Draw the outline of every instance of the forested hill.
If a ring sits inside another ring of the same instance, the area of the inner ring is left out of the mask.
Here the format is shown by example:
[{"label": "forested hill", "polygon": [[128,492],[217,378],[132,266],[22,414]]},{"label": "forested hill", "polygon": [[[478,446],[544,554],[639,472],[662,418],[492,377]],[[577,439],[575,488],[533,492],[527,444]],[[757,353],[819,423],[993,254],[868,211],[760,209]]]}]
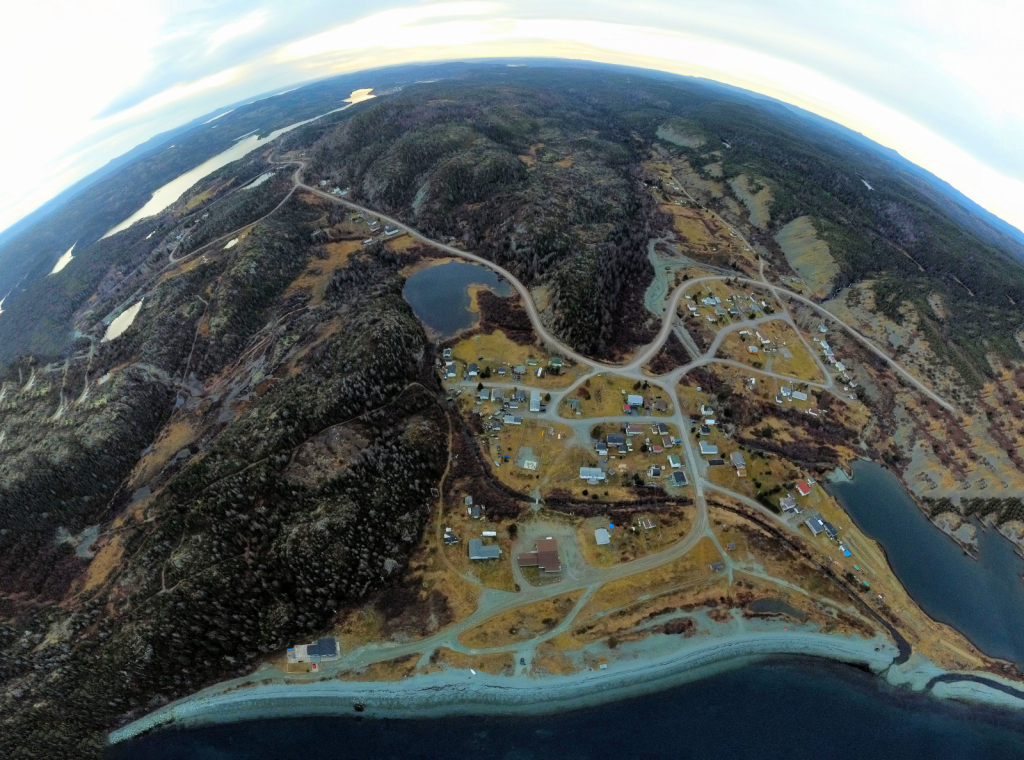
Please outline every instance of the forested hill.
[{"label": "forested hill", "polygon": [[[837,268],[832,290],[872,280],[879,308],[899,316],[904,304],[938,293],[954,318],[937,325],[938,345],[955,349],[965,375],[985,375],[989,352],[1018,359],[1024,284],[1019,247],[977,221],[962,223],[932,185],[868,145],[859,144],[776,103],[696,82],[599,67],[443,64],[352,75],[243,108],[102,180],[4,251],[3,272],[14,259],[37,276],[3,306],[0,330],[0,758],[95,757],[106,731],[216,680],[248,671],[269,654],[326,629],[339,610],[395,585],[420,543],[452,445],[463,439],[435,376],[436,348],[401,295],[406,275],[429,252],[405,237],[363,244],[372,229],[365,217],[293,184],[293,171],[303,161],[306,183],[350,188],[349,197],[501,264],[526,282],[551,330],[589,355],[620,359],[650,337],[660,322],[643,305],[654,274],[649,247],[674,224],[659,186],[671,181],[651,166],[671,166],[705,205],[741,226],[764,259],[742,257],[749,270],[768,260],[772,277],[792,276],[775,236],[804,216],[828,243]],[[288,133],[279,143],[211,173],[166,211],[98,243],[99,234],[140,207],[152,189],[254,128],[264,131],[335,108],[354,88],[380,86],[379,98]],[[445,594],[404,588],[395,605],[435,630],[452,617]],[[119,338],[103,341],[107,325],[130,307],[138,316]],[[74,260],[58,275],[44,277],[59,254],[77,241]]]}]

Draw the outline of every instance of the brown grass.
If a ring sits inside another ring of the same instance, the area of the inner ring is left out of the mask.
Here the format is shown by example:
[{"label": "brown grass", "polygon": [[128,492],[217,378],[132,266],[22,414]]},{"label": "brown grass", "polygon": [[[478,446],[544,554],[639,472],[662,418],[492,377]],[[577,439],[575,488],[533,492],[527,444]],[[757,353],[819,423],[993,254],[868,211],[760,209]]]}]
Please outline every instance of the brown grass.
[{"label": "brown grass", "polygon": [[458,639],[464,645],[476,648],[490,648],[513,645],[540,636],[556,627],[569,613],[582,595],[582,591],[577,590],[563,595],[539,601],[501,613],[485,621],[478,626],[462,633]]},{"label": "brown grass", "polygon": [[435,672],[450,668],[465,670],[472,669],[494,675],[511,675],[514,669],[513,652],[504,652],[474,655],[458,652],[445,647],[440,647],[431,656],[429,664],[423,668],[422,672],[427,673]]}]

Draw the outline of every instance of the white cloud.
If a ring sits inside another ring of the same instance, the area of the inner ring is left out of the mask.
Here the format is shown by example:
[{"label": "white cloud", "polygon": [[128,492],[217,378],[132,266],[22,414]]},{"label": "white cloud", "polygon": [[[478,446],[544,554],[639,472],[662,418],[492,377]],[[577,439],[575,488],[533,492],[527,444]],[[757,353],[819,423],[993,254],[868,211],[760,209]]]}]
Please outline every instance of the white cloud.
[{"label": "white cloud", "polygon": [[157,132],[259,93],[342,71],[423,60],[507,56],[571,57],[641,66],[706,77],[774,96],[850,126],[927,168],[1008,221],[1024,228],[1024,150],[1018,137],[1024,130],[1024,59],[1018,33],[1024,26],[1024,4],[982,0],[967,5],[941,0],[774,0],[771,4],[749,0],[655,0],[629,4],[627,17],[619,1],[420,2],[404,5],[358,0],[342,5],[313,0],[210,3],[205,0],[99,0],[85,5],[67,0],[42,0],[7,11],[0,35],[0,102],[19,118],[0,121],[0,229],[70,183]]},{"label": "white cloud", "polygon": [[227,42],[254,32],[265,24],[267,17],[266,11],[257,10],[237,22],[232,22],[221,27],[209,37],[209,50],[213,51]]}]

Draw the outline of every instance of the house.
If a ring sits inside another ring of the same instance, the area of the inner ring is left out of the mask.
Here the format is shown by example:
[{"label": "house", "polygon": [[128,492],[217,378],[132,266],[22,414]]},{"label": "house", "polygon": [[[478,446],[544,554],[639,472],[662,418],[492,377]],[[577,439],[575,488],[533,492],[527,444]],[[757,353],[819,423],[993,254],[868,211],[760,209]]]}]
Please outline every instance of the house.
[{"label": "house", "polygon": [[681,487],[687,485],[688,481],[685,472],[681,470],[679,470],[672,473],[672,478],[671,478],[673,486]]},{"label": "house", "polygon": [[800,496],[806,496],[810,495],[811,491],[810,487],[805,481],[801,481],[796,484],[796,489]]},{"label": "house", "polygon": [[662,471],[660,465],[654,464],[649,468],[648,472],[648,476],[654,478],[660,478]]},{"label": "house", "polygon": [[600,546],[610,544],[611,537],[609,531],[605,528],[599,528],[594,531],[596,544]]},{"label": "house", "polygon": [[493,388],[490,393],[490,400],[493,402],[499,402],[503,401],[503,391],[498,388]]},{"label": "house", "polygon": [[671,437],[666,435],[661,438],[663,448],[670,448],[674,446],[675,442]]},{"label": "house", "polygon": [[669,435],[669,430],[667,424],[663,423],[656,423],[652,428],[653,433],[657,435]]},{"label": "house", "polygon": [[837,531],[834,525],[827,521],[823,520],[822,522],[822,526],[829,538],[834,539],[837,537]]},{"label": "house", "polygon": [[783,511],[797,511],[796,499],[790,494],[788,494],[780,500],[779,505]]},{"label": "house", "polygon": [[643,434],[644,430],[642,423],[627,423],[625,428],[626,432],[626,435],[630,437]]},{"label": "house", "polygon": [[652,405],[653,411],[663,413],[668,411],[668,405],[667,401],[659,397],[653,401]]},{"label": "house", "polygon": [[472,363],[468,366],[466,374],[468,377],[472,377],[477,376],[479,372],[479,368],[477,363]]},{"label": "house", "polygon": [[676,469],[681,468],[681,462],[680,458],[676,455],[668,455],[668,463],[671,468]]},{"label": "house", "polygon": [[487,389],[483,388],[476,393],[476,398],[482,401],[486,401],[490,399],[491,392]]},{"label": "house", "polygon": [[658,444],[653,444],[651,447],[651,451],[655,454],[660,454],[664,451],[663,450],[662,446]]},{"label": "house", "polygon": [[448,348],[444,348],[442,354],[443,358],[448,359],[450,359],[452,355],[452,350],[449,346]]},{"label": "house", "polygon": [[720,458],[715,458],[713,459],[708,459],[707,463],[709,467],[714,466],[721,466],[725,464],[725,460]]},{"label": "house", "polygon": [[516,365],[513,369],[513,373],[520,376],[525,374],[526,370],[525,365]]},{"label": "house", "polygon": [[757,346],[751,345],[747,347],[749,353],[753,354],[757,354],[759,352],[759,348]]},{"label": "house", "polygon": [[699,429],[699,434],[702,436],[706,436],[710,435],[710,427],[706,424],[702,424]]},{"label": "house", "polygon": [[782,398],[777,393],[775,396],[775,403],[780,404],[782,403]]},{"label": "house", "polygon": [[400,233],[401,231],[400,229],[391,227],[386,224],[384,231],[385,236],[390,237]]},{"label": "house", "polygon": [[627,403],[629,406],[642,407],[644,404],[643,396],[641,395],[631,394],[627,396]]},{"label": "house", "polygon": [[817,417],[820,413],[818,409],[816,408],[810,408],[808,409],[807,410],[807,414]]},{"label": "house", "polygon": [[714,409],[707,405],[702,405],[700,411],[702,416],[710,416],[714,414]]},{"label": "house", "polygon": [[549,537],[537,541],[535,550],[531,552],[524,552],[519,554],[517,560],[520,567],[538,567],[542,572],[550,574],[560,572],[560,561],[558,555],[557,543],[555,539]]},{"label": "house", "polygon": [[792,394],[792,390],[789,387],[783,386],[779,389],[781,394],[784,398],[790,398]]},{"label": "house", "polygon": [[469,541],[468,547],[470,560],[487,560],[500,558],[501,550],[499,546],[485,545],[480,538],[474,538]]},{"label": "house", "polygon": [[480,519],[482,515],[481,507],[478,505],[473,505],[468,508],[468,512],[469,516],[473,519]]},{"label": "house", "polygon": [[605,480],[606,474],[603,470],[597,467],[580,467],[580,479],[586,480],[590,483],[596,483]]},{"label": "house", "polygon": [[522,418],[518,416],[509,414],[510,415],[504,415],[503,419],[503,423],[510,425],[522,425]]},{"label": "house", "polygon": [[455,363],[451,361],[447,361],[445,365],[445,378],[453,378],[457,377],[457,368]]},{"label": "house", "polygon": [[551,357],[548,362],[548,368],[561,369],[564,365],[564,360],[560,357]]},{"label": "house", "polygon": [[607,444],[601,441],[598,441],[595,446],[596,452],[598,455],[604,457],[608,455],[608,449]]},{"label": "house", "polygon": [[473,497],[470,495],[468,495],[464,497],[464,504],[467,506],[472,506],[473,504]]},{"label": "house", "polygon": [[716,573],[724,571],[725,567],[725,563],[721,561],[713,563],[710,566],[711,571]]},{"label": "house", "polygon": [[803,401],[807,401],[808,397],[806,393],[801,391],[793,391],[792,396],[793,400]]},{"label": "house", "polygon": [[530,412],[541,412],[541,392],[535,389],[530,391],[530,403],[529,408]]},{"label": "house", "polygon": [[805,523],[812,533],[812,535],[816,536],[824,530],[824,526],[821,518],[816,516],[806,519]]},{"label": "house", "polygon": [[338,643],[334,637],[325,637],[311,644],[297,645],[287,650],[287,658],[289,662],[298,663],[315,663],[325,660],[337,659],[338,655]]},{"label": "house", "polygon": [[737,468],[741,468],[745,467],[745,459],[742,453],[737,451],[730,453],[730,461],[733,467]]},{"label": "house", "polygon": [[710,456],[718,454],[718,447],[707,442],[703,440],[699,442],[700,452],[702,456]]},{"label": "house", "polygon": [[606,441],[608,446],[614,446],[618,448],[624,447],[626,442],[626,437],[622,434],[607,434]]},{"label": "house", "polygon": [[513,400],[517,402],[522,402],[526,401],[527,397],[525,391],[517,388],[514,392]]}]

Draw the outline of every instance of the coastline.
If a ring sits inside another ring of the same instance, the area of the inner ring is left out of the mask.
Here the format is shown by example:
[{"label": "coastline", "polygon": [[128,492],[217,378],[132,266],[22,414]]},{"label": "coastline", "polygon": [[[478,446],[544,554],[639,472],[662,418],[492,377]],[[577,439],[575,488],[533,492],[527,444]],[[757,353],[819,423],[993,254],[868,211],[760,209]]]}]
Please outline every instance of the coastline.
[{"label": "coastline", "polygon": [[606,670],[587,670],[575,674],[533,678],[523,675],[497,676],[459,669],[414,676],[396,682],[354,682],[328,679],[306,683],[255,683],[231,686],[220,684],[165,706],[109,734],[108,743],[115,744],[164,727],[187,728],[262,719],[326,715],[402,719],[468,715],[534,715],[568,711],[656,692],[773,656],[812,656],[866,668],[878,675],[885,673],[898,653],[891,641],[880,637],[871,639],[795,631],[788,633],[751,633],[724,639],[693,642],[671,654],[657,658],[645,656],[643,645],[621,644],[623,658],[609,664]]}]

